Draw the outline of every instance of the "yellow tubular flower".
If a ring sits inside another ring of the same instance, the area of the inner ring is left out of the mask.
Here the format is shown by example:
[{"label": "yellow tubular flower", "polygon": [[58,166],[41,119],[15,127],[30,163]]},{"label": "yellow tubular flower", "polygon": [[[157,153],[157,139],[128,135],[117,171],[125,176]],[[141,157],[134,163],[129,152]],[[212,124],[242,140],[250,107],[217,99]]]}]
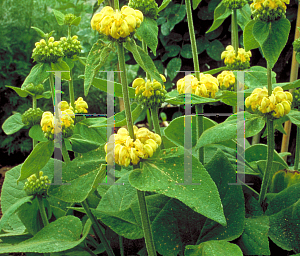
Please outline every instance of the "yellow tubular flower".
[{"label": "yellow tubular flower", "polygon": [[75,113],[88,113],[87,108],[88,110],[88,104],[84,101],[82,97],[80,97],[74,102],[75,106]]},{"label": "yellow tubular flower", "polygon": [[43,113],[41,121],[41,126],[43,131],[46,132],[50,130],[52,133],[52,129],[54,134],[54,117],[52,113],[48,111],[47,111]]}]

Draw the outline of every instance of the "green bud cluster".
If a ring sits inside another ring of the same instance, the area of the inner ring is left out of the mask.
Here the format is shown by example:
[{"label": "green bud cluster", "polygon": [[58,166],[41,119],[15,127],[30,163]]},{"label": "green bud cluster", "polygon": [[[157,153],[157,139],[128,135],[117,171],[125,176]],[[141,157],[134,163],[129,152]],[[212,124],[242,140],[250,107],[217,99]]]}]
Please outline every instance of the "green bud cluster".
[{"label": "green bud cluster", "polygon": [[134,9],[140,10],[143,14],[143,15],[152,19],[157,19],[158,11],[158,6],[155,0],[129,0],[128,6]]},{"label": "green bud cluster", "polygon": [[285,16],[286,10],[286,6],[283,0],[254,0],[252,4],[250,5],[253,19],[256,20],[260,20],[266,22],[268,22],[281,19],[287,17]]},{"label": "green bud cluster", "polygon": [[42,95],[44,91],[44,87],[43,84],[34,85],[33,83],[30,83],[26,85],[23,89],[32,93],[36,95]]},{"label": "green bud cluster", "polygon": [[160,107],[161,105],[164,101],[166,97],[167,91],[160,86],[160,88],[153,88],[153,93],[152,95],[148,97],[143,95],[143,92],[146,90],[141,89],[135,97],[138,102],[142,103],[145,107],[149,108],[156,107]]},{"label": "green bud cluster", "polygon": [[73,58],[75,54],[76,55],[77,55],[81,53],[82,47],[79,40],[77,40],[78,38],[76,35],[71,38],[61,37],[60,40],[60,44],[63,50],[65,56],[69,58]]},{"label": "green bud cluster", "polygon": [[39,177],[36,176],[36,174],[31,175],[28,179],[27,177],[27,182],[25,182],[24,188],[23,188],[28,196],[33,195],[37,195],[46,196],[49,185],[45,185],[48,183],[50,183],[50,181],[48,178],[48,176],[43,176],[43,172],[41,171],[39,171]]},{"label": "green bud cluster", "polygon": [[61,46],[59,41],[54,41],[54,37],[50,37],[47,41],[47,42],[43,39],[42,39],[38,42],[35,43],[35,47],[36,46],[33,50],[32,58],[37,62],[48,63],[54,63],[58,62],[59,59],[64,56],[63,49]]},{"label": "green bud cluster", "polygon": [[232,10],[236,9],[240,9],[244,7],[248,2],[247,0],[223,0],[223,3],[228,9]]},{"label": "green bud cluster", "polygon": [[296,88],[292,93],[293,97],[292,108],[298,108],[300,105],[300,88]]},{"label": "green bud cluster", "polygon": [[297,39],[293,42],[293,47],[294,51],[298,52],[296,53],[300,52],[300,39],[299,38]]},{"label": "green bud cluster", "polygon": [[76,19],[76,16],[73,14],[66,14],[64,18],[64,24],[70,26],[72,22]]},{"label": "green bud cluster", "polygon": [[30,126],[30,127],[36,124],[39,124],[41,120],[43,113],[43,111],[39,108],[35,109],[29,108],[27,111],[22,114],[22,121],[26,126]]}]

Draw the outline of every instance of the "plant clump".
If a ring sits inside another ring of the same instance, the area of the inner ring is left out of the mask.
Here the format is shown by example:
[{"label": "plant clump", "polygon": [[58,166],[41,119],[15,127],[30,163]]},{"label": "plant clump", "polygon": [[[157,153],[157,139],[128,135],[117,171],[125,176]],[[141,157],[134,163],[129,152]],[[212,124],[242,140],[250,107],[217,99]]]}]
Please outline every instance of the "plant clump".
[{"label": "plant clump", "polygon": [[250,106],[252,110],[265,115],[270,113],[273,117],[278,118],[282,117],[290,112],[293,99],[293,97],[291,93],[287,91],[283,91],[282,87],[277,86],[272,92],[272,94],[268,97],[268,91],[265,87],[263,88],[256,88],[249,97],[247,97],[245,101],[245,105],[248,109]]},{"label": "plant clump", "polygon": [[130,137],[127,128],[120,128],[117,133],[110,136],[109,141],[105,144],[106,160],[108,164],[113,165],[114,162],[119,165],[127,167],[130,164],[137,165],[141,159],[151,158],[161,144],[161,137],[157,134],[150,131],[146,128],[137,128],[135,125],[134,127],[135,140]]},{"label": "plant clump", "polygon": [[209,74],[206,74],[200,73],[200,81],[198,81],[198,79],[192,75],[188,75],[181,79],[177,81],[177,89],[180,95],[181,94],[190,92],[191,93],[202,97],[213,98],[214,98],[216,93],[218,90],[219,84],[218,79]]},{"label": "plant clump", "polygon": [[[165,86],[160,83],[154,79],[153,81],[149,80],[146,81],[142,78],[138,78],[133,81],[132,86],[135,90],[135,96],[137,101],[141,103],[146,107],[148,108],[156,107],[160,107],[163,102],[164,102],[166,95],[167,91],[165,90]],[[166,78],[162,75],[161,76],[163,82],[166,82]]]},{"label": "plant clump", "polygon": [[101,34],[103,34],[109,37],[109,39],[115,40],[124,39],[128,37],[135,32],[135,31],[141,24],[143,20],[143,14],[140,10],[135,10],[127,6],[123,6],[120,10],[114,10],[111,6],[106,6],[98,13],[94,15],[91,21],[91,26],[93,30],[97,30]]}]

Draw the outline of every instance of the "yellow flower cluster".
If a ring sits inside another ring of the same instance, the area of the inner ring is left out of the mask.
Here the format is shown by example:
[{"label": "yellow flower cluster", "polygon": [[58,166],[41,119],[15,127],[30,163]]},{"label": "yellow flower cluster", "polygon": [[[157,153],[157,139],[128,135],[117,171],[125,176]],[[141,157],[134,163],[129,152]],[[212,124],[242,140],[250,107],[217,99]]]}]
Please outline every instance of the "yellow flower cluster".
[{"label": "yellow flower cluster", "polygon": [[135,141],[130,137],[128,130],[124,128],[120,128],[117,133],[110,136],[109,141],[105,144],[106,159],[107,163],[111,165],[115,162],[119,165],[127,167],[131,162],[134,166],[139,163],[140,159],[146,159],[153,156],[154,153],[161,144],[161,137],[157,134],[150,131],[146,128],[138,128],[134,126]]},{"label": "yellow flower cluster", "polygon": [[75,106],[75,113],[88,113],[87,108],[88,110],[88,106],[87,102],[84,101],[82,97],[80,97],[74,102]]},{"label": "yellow flower cluster", "polygon": [[177,89],[180,95],[181,94],[186,92],[190,92],[193,94],[203,97],[207,97],[214,98],[216,93],[218,89],[219,84],[218,79],[209,74],[206,74],[200,73],[200,81],[198,81],[198,79],[192,75],[188,75],[181,79],[177,81]]},{"label": "yellow flower cluster", "polygon": [[135,10],[127,6],[123,6],[120,10],[114,10],[111,6],[106,6],[98,13],[94,15],[91,21],[91,26],[93,30],[97,30],[98,32],[107,36],[110,36],[115,39],[124,38],[128,37],[132,33],[140,26],[143,20],[143,14],[140,10]]},{"label": "yellow flower cluster", "polygon": [[275,118],[279,118],[289,113],[291,109],[291,105],[293,98],[291,93],[287,91],[283,91],[283,89],[279,86],[273,89],[271,96],[268,96],[268,90],[264,87],[263,89],[259,88],[256,88],[249,97],[246,98],[245,103],[246,107],[249,108],[250,106],[253,111],[257,110],[264,114],[271,113]]},{"label": "yellow flower cluster", "polygon": [[217,76],[217,77],[219,84],[219,85],[221,89],[225,89],[232,90],[234,87],[235,81],[236,81],[234,73],[231,71],[224,71]]},{"label": "yellow flower cluster", "polygon": [[[69,106],[69,104],[65,101],[63,101],[59,103],[59,108],[61,112],[61,130],[57,130],[56,133],[62,132],[63,137],[65,138],[69,137],[73,134],[74,126],[74,121],[75,115]],[[45,137],[51,140],[55,139],[54,138],[54,130],[55,126],[54,121],[55,118],[51,112],[47,111],[43,113],[40,125],[41,125]]]},{"label": "yellow flower cluster", "polygon": [[[142,78],[138,78],[133,81],[132,86],[135,90],[136,100],[141,103],[147,107],[150,107],[159,106],[164,102],[165,96],[167,92],[165,89],[165,86],[160,84],[159,82],[154,79],[153,81],[149,80],[146,81]],[[166,83],[166,78],[162,75],[160,75],[164,83],[165,81]]]},{"label": "yellow flower cluster", "polygon": [[251,51],[246,52],[243,48],[240,48],[239,47],[237,57],[233,46],[231,45],[230,45],[226,47],[225,51],[223,51],[221,55],[221,59],[224,59],[224,62],[228,69],[233,70],[241,70],[246,69],[250,67],[250,63]]},{"label": "yellow flower cluster", "polygon": [[279,19],[286,16],[285,15],[286,11],[286,7],[285,3],[289,4],[289,0],[253,0],[253,3],[249,6],[251,7],[252,15],[254,20],[261,20],[267,22]]}]

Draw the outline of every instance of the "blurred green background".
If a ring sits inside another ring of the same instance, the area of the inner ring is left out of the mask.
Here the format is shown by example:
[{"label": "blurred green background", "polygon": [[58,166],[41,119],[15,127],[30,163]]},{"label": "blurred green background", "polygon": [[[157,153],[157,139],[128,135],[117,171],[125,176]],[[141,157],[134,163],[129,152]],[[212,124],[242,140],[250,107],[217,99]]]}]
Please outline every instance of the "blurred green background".
[{"label": "blurred green background", "polygon": [[[40,40],[39,35],[30,26],[38,27],[45,32],[56,31],[53,35],[56,40],[67,35],[67,27],[58,25],[53,14],[52,9],[59,10],[65,14],[72,13],[82,18],[79,26],[72,29],[72,35],[76,34],[84,47],[80,57],[86,57],[93,44],[97,41],[98,34],[90,28],[90,20],[99,7],[96,0],[17,0],[0,0],[0,88],[1,98],[0,125],[11,115],[16,112],[24,113],[31,105],[31,98],[21,98],[12,90],[4,86],[8,85],[20,87],[34,65],[31,55],[35,42]],[[175,87],[176,80],[184,76],[184,73],[177,73],[176,70],[193,71],[193,64],[184,1],[172,0],[168,7],[159,13],[157,23],[159,27],[157,55],[150,54],[160,73],[167,77],[166,87],[168,91]],[[230,17],[226,19],[220,27],[211,33],[205,34],[212,24],[214,10],[221,0],[203,0],[193,13],[194,24],[201,72],[224,65],[220,58],[221,53],[230,42]],[[0,127],[0,165],[14,165],[22,162],[29,153],[33,144],[28,136],[28,130],[24,129],[12,135],[6,136]],[[273,69],[277,74],[277,82],[285,82],[289,80],[292,52],[292,43],[294,39],[296,14],[297,14],[297,0],[292,0],[287,9],[287,18],[291,21],[292,27],[287,45],[284,49],[278,62]],[[89,94],[85,99],[89,105],[89,113],[106,113],[106,94],[91,86]],[[83,95],[83,80],[77,77],[84,74],[84,66],[77,61],[74,68],[74,76],[75,98]],[[143,72],[135,62],[131,54],[126,53],[126,61],[129,73],[129,83],[137,76],[144,76]],[[252,51],[251,65],[267,66],[258,48]],[[111,53],[103,70],[116,70],[117,58],[116,53]],[[44,111],[53,111],[50,100],[38,100],[38,106]],[[68,101],[68,84],[63,82],[62,86],[64,93],[62,99]],[[242,47],[242,32],[240,28],[240,42]],[[128,1],[121,1],[121,6],[128,3]],[[49,84],[47,80],[44,87],[49,88]],[[100,7],[110,2],[105,0]],[[157,0],[159,7],[163,0]],[[243,17],[239,17],[242,21]]]}]

